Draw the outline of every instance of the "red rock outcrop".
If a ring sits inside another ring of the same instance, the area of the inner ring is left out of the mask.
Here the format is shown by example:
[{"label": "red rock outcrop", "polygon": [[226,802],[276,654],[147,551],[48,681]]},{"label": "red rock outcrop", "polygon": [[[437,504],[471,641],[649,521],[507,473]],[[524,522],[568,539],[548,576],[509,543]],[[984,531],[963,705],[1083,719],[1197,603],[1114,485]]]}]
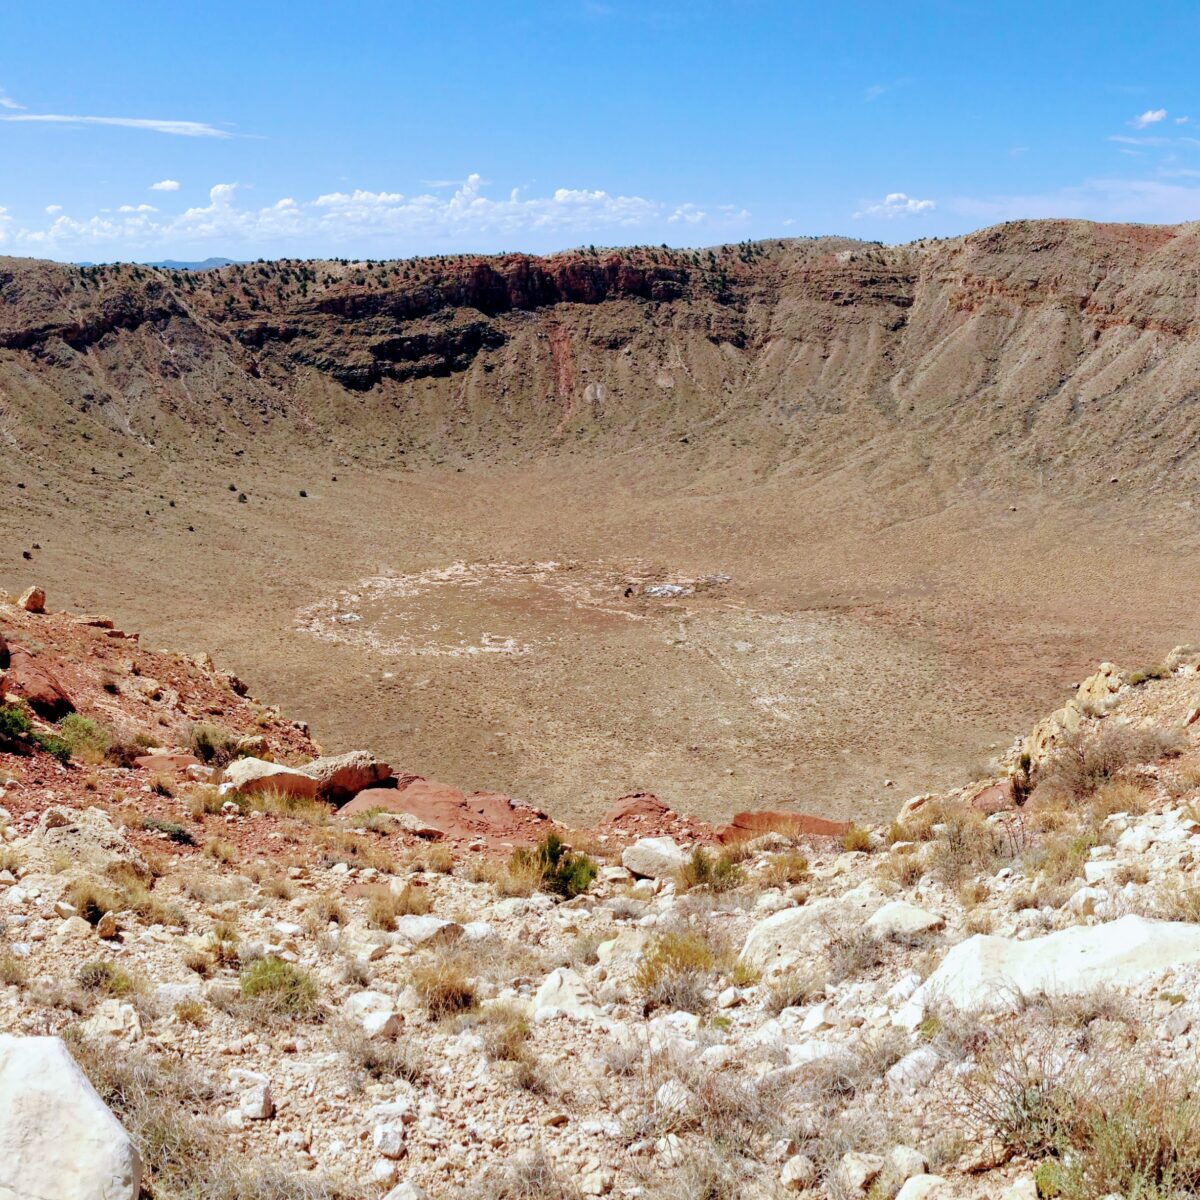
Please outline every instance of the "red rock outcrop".
[{"label": "red rock outcrop", "polygon": [[530,805],[495,792],[480,791],[469,795],[449,785],[415,775],[406,775],[399,778],[396,788],[368,788],[339,810],[341,816],[351,816],[373,810],[410,814],[452,840],[482,841],[490,846],[534,844],[555,827],[555,823],[543,812]]},{"label": "red rock outcrop", "polygon": [[601,818],[597,828],[601,833],[628,839],[645,837],[666,836],[691,840],[712,840],[713,828],[699,819],[678,813],[652,793],[636,792],[621,796]]},{"label": "red rock outcrop", "polygon": [[10,663],[4,681],[4,686],[8,695],[22,699],[40,716],[47,720],[56,721],[74,711],[75,705],[55,675],[23,648],[18,647],[10,651]]},{"label": "red rock outcrop", "polygon": [[737,812],[728,825],[716,831],[720,842],[727,843],[744,840],[769,832],[777,832],[794,837],[842,837],[850,828],[850,822],[832,820],[806,814],[773,810]]}]

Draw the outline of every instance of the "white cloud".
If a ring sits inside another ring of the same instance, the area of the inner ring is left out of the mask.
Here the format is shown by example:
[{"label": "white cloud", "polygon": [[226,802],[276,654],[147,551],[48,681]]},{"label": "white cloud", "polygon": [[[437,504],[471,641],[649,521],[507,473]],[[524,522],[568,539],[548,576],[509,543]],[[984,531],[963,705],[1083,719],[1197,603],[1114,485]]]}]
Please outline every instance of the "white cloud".
[{"label": "white cloud", "polygon": [[470,247],[500,249],[536,245],[548,248],[594,240],[637,240],[637,230],[658,237],[671,226],[725,230],[745,222],[750,214],[735,205],[704,206],[691,202],[673,204],[638,196],[617,195],[602,189],[559,188],[547,195],[524,195],[517,189],[496,198],[484,193],[481,177],[473,174],[450,195],[418,194],[360,189],[325,193],[307,201],[286,196],[262,207],[241,207],[235,203],[241,185],[221,182],[210,189],[208,204],[174,214],[158,212],[151,205],[128,205],[81,220],[61,215],[46,228],[14,229],[10,239],[35,253],[84,258],[105,254],[128,257],[177,257],[185,253],[227,253],[253,257],[261,253],[331,254],[372,252],[385,255]]},{"label": "white cloud", "polygon": [[689,203],[677,207],[667,220],[669,224],[702,224],[707,218],[708,214],[697,206]]},{"label": "white cloud", "polygon": [[1153,124],[1160,122],[1168,115],[1165,108],[1147,110],[1128,123],[1135,128],[1141,129]]},{"label": "white cloud", "polygon": [[0,108],[17,111],[23,110],[24,106],[14,101],[3,88],[0,88]]},{"label": "white cloud", "polygon": [[918,215],[935,211],[936,201],[929,199],[918,199],[901,192],[894,192],[886,195],[882,202],[865,205],[853,214],[853,218],[878,217],[889,219]]},{"label": "white cloud", "polygon": [[19,113],[0,114],[0,121],[31,123],[45,123],[92,126],[113,126],[151,131],[176,136],[214,138],[231,138],[232,134],[205,123],[192,121],[54,114]]},{"label": "white cloud", "polygon": [[1188,124],[1190,121],[1190,116],[1185,115],[1174,118],[1174,124]]},{"label": "white cloud", "polygon": [[52,204],[45,207],[45,212],[50,215],[55,215],[63,211],[63,206],[58,204]]},{"label": "white cloud", "polygon": [[165,179],[151,184],[149,190],[164,192],[174,192],[179,190],[181,185],[178,181],[171,179]]}]

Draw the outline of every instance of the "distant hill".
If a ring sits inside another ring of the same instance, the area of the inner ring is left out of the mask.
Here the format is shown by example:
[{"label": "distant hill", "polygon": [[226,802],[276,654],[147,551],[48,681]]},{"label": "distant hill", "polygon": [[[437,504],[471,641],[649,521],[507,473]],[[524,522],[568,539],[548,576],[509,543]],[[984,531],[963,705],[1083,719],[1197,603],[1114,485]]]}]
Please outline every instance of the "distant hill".
[{"label": "distant hill", "polygon": [[220,257],[210,257],[201,261],[189,261],[167,260],[148,263],[144,265],[173,270],[202,271],[217,269],[236,264],[236,260]]},{"label": "distant hill", "polygon": [[[199,271],[213,270],[229,266],[236,265],[236,260],[220,257],[211,257],[201,261],[165,260],[145,263],[140,265],[155,267],[168,270]],[[92,262],[79,262],[74,265],[81,267],[92,267],[98,265]]]}]

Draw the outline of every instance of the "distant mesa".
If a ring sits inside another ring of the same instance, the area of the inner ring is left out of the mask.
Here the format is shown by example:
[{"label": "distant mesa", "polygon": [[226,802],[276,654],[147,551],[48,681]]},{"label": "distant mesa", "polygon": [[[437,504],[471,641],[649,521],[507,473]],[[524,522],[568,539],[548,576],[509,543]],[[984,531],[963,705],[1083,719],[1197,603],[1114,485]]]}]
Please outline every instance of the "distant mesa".
[{"label": "distant mesa", "polygon": [[[207,271],[235,265],[239,261],[221,257],[210,257],[204,260],[196,261],[166,260],[145,263],[140,265],[168,270],[187,271]],[[80,267],[95,267],[96,263],[88,261],[81,261],[73,265]]]}]

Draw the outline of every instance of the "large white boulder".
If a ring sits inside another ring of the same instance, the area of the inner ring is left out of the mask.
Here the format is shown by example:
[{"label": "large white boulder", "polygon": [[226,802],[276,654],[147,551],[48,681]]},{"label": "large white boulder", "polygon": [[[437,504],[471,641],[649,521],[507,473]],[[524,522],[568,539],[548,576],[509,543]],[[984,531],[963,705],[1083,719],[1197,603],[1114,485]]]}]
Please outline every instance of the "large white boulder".
[{"label": "large white boulder", "polygon": [[831,930],[847,926],[860,926],[880,905],[883,897],[868,883],[864,883],[839,897],[818,900],[800,907],[784,910],[756,923],[746,938],[741,954],[742,961],[761,970],[779,969],[809,957],[828,941]]},{"label": "large white boulder", "polygon": [[317,782],[319,794],[324,798],[338,805],[346,803],[363,790],[380,785],[392,777],[392,768],[367,750],[356,750],[341,755],[320,757],[305,765],[301,770]]},{"label": "large white boulder", "polygon": [[583,979],[576,971],[570,968],[558,968],[549,974],[541,984],[533,1000],[533,1010],[536,1019],[539,1013],[561,1013],[573,1019],[596,1020],[602,1017],[601,1011]]},{"label": "large white boulder", "polygon": [[1002,1011],[1016,1009],[1020,997],[1083,994],[1102,987],[1127,988],[1175,968],[1200,961],[1200,924],[1161,921],[1130,915],[1105,924],[1075,927],[1022,941],[979,934],[953,947],[922,988],[926,1002],[945,1002],[958,1009],[970,1011]]},{"label": "large white boulder", "polygon": [[261,791],[276,791],[298,798],[314,798],[318,793],[319,781],[301,770],[251,757],[245,757],[234,761],[224,768],[223,790],[239,793],[249,793]]},{"label": "large white boulder", "polygon": [[867,929],[877,937],[898,937],[915,936],[943,928],[945,924],[944,918],[903,900],[895,900],[883,905],[867,921]]},{"label": "large white boulder", "polygon": [[126,1132],[101,1099],[59,1038],[0,1035],[0,1196],[31,1200],[137,1200],[142,1170],[140,1159]]},{"label": "large white boulder", "polygon": [[658,879],[671,876],[688,861],[688,855],[669,837],[649,837],[640,839],[625,849],[622,856],[622,865],[636,876]]},{"label": "large white boulder", "polygon": [[343,1007],[348,1019],[370,1038],[385,1039],[396,1037],[400,1032],[404,1020],[396,1008],[395,1001],[387,994],[375,991],[363,991],[349,996]]},{"label": "large white boulder", "polygon": [[108,813],[99,808],[76,809],[64,805],[49,807],[42,812],[31,838],[50,857],[61,857],[81,871],[105,872],[115,867],[128,868],[144,878],[150,876],[149,868],[138,850],[128,842],[122,831],[114,826]]}]

